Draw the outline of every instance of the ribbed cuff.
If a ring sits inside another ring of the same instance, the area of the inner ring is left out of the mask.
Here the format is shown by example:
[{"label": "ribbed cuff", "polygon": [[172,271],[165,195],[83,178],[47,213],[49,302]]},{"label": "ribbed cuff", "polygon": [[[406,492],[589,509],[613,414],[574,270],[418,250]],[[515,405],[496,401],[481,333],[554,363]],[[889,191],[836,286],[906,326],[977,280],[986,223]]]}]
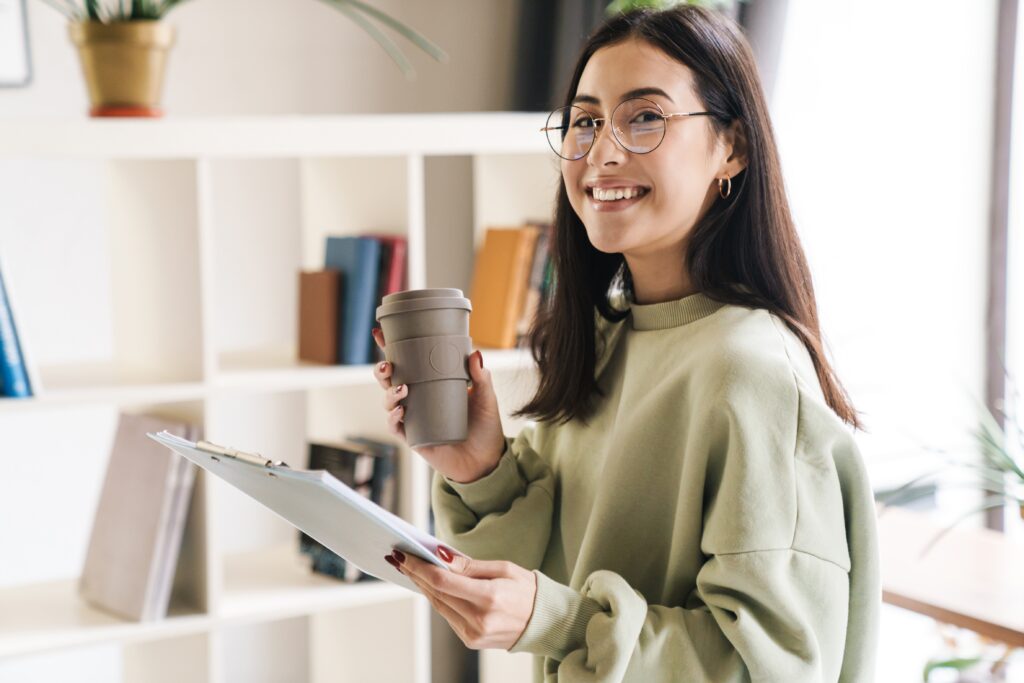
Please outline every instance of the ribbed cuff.
[{"label": "ribbed cuff", "polygon": [[508,651],[513,653],[527,652],[561,661],[568,653],[585,646],[586,642],[586,629],[591,617],[602,610],[600,603],[563,584],[554,581],[538,570],[532,570],[536,577],[537,587],[532,615],[523,633]]},{"label": "ribbed cuff", "polygon": [[527,487],[527,481],[519,470],[515,458],[510,450],[510,438],[505,436],[505,445],[496,468],[483,477],[472,482],[462,483],[443,477],[444,483],[459,496],[465,505],[479,517],[495,512],[507,510],[513,500],[524,495]]}]

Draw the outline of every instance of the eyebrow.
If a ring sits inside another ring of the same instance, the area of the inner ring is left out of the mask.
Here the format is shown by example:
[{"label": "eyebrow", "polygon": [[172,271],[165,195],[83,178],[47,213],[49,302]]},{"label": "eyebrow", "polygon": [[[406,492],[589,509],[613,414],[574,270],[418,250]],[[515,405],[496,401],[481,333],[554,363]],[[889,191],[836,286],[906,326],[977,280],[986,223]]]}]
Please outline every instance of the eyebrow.
[{"label": "eyebrow", "polygon": [[[660,88],[652,87],[642,87],[628,91],[623,95],[622,100],[649,95],[659,95],[666,98],[671,102],[674,102],[670,96]],[[584,103],[600,105],[600,100],[594,96],[583,94],[579,94],[572,100],[572,104]]]}]

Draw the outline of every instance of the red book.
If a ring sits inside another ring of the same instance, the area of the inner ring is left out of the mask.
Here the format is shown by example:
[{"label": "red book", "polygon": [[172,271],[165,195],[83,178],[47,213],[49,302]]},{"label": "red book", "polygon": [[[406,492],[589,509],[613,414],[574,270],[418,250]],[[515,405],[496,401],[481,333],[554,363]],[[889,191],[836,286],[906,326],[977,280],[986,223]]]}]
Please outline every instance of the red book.
[{"label": "red book", "polygon": [[380,280],[377,303],[379,305],[382,298],[386,295],[407,289],[406,261],[407,257],[407,240],[404,236],[385,234],[365,234],[361,236],[373,238],[381,243],[382,260],[380,270]]}]

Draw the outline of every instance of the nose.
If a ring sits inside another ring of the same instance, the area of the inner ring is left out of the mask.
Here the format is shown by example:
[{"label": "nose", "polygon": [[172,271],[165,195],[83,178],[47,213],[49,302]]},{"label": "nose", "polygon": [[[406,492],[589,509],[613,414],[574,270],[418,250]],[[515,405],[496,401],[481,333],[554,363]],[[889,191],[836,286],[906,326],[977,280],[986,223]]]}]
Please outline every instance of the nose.
[{"label": "nose", "polygon": [[619,144],[610,128],[610,122],[603,121],[596,132],[592,146],[587,156],[587,164],[596,167],[602,167],[611,164],[618,164],[624,162],[626,152]]}]

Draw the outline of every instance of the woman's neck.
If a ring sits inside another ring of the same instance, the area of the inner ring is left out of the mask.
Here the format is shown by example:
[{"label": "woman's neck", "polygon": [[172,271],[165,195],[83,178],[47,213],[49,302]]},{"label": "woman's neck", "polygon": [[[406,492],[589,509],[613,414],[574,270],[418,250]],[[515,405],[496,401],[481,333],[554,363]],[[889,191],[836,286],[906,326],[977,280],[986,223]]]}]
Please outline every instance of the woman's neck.
[{"label": "woman's neck", "polygon": [[686,269],[680,260],[674,259],[670,262],[655,263],[626,256],[632,282],[635,302],[642,305],[677,300],[696,293]]}]

